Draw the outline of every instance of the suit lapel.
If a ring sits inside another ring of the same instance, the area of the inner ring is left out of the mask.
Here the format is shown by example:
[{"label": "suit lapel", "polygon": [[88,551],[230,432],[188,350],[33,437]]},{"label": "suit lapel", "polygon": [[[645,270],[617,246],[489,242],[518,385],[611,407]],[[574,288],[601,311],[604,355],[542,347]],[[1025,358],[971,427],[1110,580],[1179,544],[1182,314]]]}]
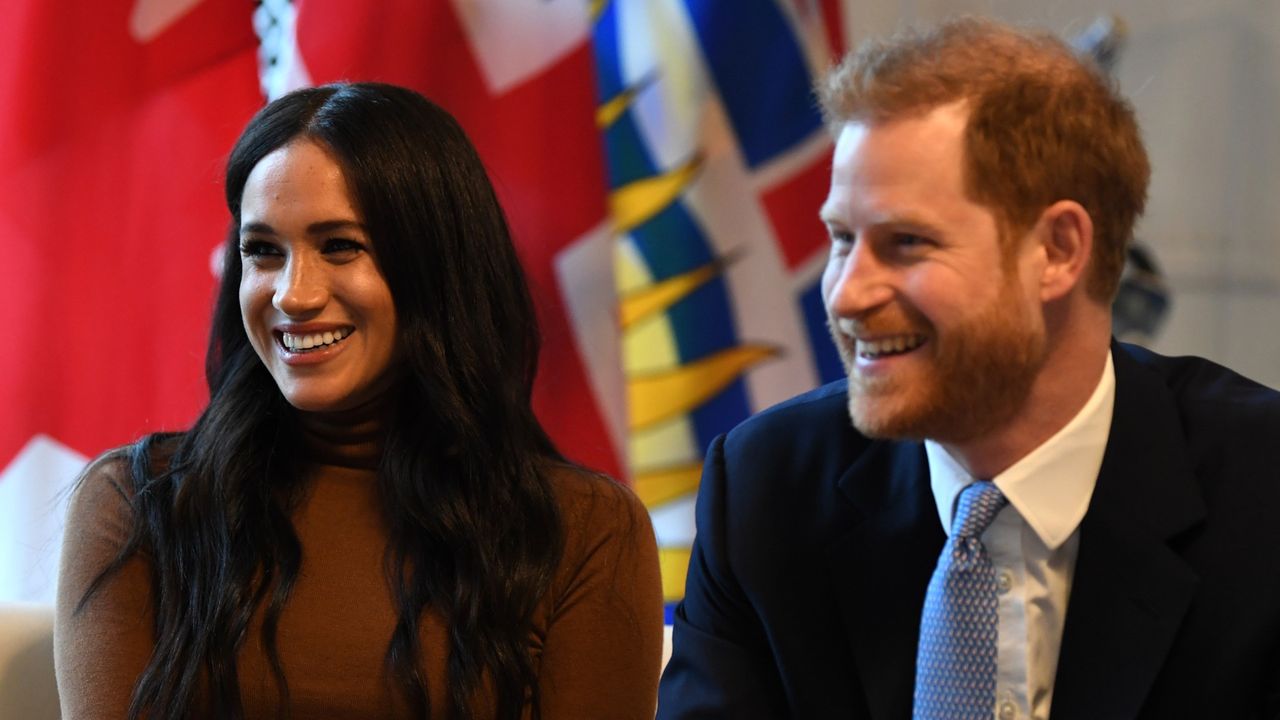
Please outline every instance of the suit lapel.
[{"label": "suit lapel", "polygon": [[1196,589],[1199,578],[1169,545],[1170,539],[1200,523],[1206,511],[1184,450],[1186,444],[1178,421],[1179,413],[1160,377],[1140,365],[1117,345],[1112,345],[1117,393],[1111,429],[1098,481],[1080,531],[1080,545],[1059,658],[1052,707],[1053,718],[1136,717],[1162,665]]},{"label": "suit lapel", "polygon": [[910,717],[918,630],[924,592],[945,539],[932,497],[925,454],[921,443],[875,442],[839,480],[839,489],[859,511],[860,517],[849,531],[829,547],[828,558],[831,576],[861,682],[873,719]]}]

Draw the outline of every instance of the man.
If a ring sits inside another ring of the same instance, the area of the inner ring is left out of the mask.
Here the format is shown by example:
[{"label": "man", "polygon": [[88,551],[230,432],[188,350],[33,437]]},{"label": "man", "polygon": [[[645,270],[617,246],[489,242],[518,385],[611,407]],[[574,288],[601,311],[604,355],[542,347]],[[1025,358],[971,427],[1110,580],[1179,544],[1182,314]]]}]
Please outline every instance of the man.
[{"label": "man", "polygon": [[1144,207],[1149,168],[1132,111],[1105,79],[1056,40],[972,19],[865,47],[829,75],[821,100],[836,137],[830,194],[821,212],[832,242],[822,286],[834,338],[850,377],[766,411],[712,443],[696,508],[698,528],[684,600],[676,612],[673,656],[661,683],[659,718],[1099,718],[1280,717],[1280,395],[1203,359],[1163,357],[1112,341],[1109,310],[1134,222]]}]

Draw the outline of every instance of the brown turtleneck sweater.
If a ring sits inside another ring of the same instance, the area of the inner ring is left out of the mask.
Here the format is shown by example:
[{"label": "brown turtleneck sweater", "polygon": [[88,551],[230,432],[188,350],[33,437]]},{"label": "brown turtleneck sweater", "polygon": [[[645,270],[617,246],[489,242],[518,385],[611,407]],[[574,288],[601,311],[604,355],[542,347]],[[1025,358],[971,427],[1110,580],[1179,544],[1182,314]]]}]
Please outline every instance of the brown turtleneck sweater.
[{"label": "brown turtleneck sweater", "polygon": [[[407,718],[407,703],[384,671],[384,658],[396,615],[382,565],[387,536],[377,505],[375,477],[380,431],[370,418],[311,418],[307,424],[314,454],[307,497],[292,518],[303,549],[303,566],[278,627],[278,648],[289,686],[291,715],[295,718]],[[551,588],[537,610],[529,644],[538,669],[544,719],[653,718],[661,650],[661,594],[655,543],[647,512],[631,492],[608,481],[567,466],[556,469],[549,478],[560,505],[566,534],[565,550]],[[111,578],[78,614],[73,611],[89,584],[120,548],[130,528],[131,514],[126,498],[133,488],[124,460],[109,459],[95,463],[72,498],[65,536],[58,593],[55,650],[58,682],[64,718],[124,718],[134,684],[155,645],[148,555],[139,553]],[[247,718],[278,718],[278,693],[260,642],[261,608],[238,657],[242,698]],[[420,640],[433,707],[442,707],[445,696],[446,629],[440,616],[427,611]]]}]

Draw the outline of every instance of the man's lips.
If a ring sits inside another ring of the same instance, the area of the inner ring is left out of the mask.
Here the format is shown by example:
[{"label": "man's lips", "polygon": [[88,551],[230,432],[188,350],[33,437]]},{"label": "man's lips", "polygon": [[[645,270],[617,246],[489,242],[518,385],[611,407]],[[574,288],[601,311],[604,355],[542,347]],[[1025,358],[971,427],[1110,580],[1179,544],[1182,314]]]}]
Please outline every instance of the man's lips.
[{"label": "man's lips", "polygon": [[849,355],[860,360],[869,362],[892,356],[910,353],[925,344],[928,340],[930,334],[912,329],[912,324],[904,322],[891,323],[886,321],[866,322],[847,317],[837,317],[833,322],[842,343],[848,350]]}]

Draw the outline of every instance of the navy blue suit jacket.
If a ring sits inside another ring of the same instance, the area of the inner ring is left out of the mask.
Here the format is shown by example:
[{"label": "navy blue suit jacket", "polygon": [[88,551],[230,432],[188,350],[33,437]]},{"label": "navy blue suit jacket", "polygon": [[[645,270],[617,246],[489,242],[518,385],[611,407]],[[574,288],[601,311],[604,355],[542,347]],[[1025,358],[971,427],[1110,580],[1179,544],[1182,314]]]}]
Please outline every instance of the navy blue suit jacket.
[{"label": "navy blue suit jacket", "polygon": [[[676,611],[673,656],[661,682],[658,718],[667,720],[701,718],[910,718],[919,618],[925,590],[945,538],[935,508],[922,443],[868,440],[852,429],[846,410],[846,384],[839,381],[772,408],[715,441],[708,454],[697,504],[697,531],[684,600]],[[1083,522],[1053,696],[1052,718],[1280,718],[1280,395],[1204,359],[1163,357],[1137,348],[1113,343],[1117,395],[1109,438],[1094,494]]]}]

